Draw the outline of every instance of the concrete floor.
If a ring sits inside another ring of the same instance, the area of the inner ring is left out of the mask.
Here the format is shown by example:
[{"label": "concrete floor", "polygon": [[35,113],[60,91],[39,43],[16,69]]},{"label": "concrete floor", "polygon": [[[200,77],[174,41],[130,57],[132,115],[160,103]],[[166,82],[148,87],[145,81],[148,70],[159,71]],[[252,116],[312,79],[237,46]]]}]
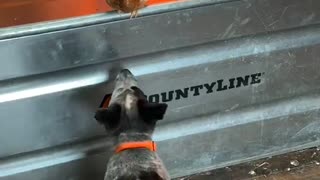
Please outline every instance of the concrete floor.
[{"label": "concrete floor", "polygon": [[299,151],[281,155],[272,157],[250,162],[237,165],[214,170],[190,176],[179,178],[176,180],[250,180],[248,179],[257,180],[320,180],[320,148],[311,148],[301,151]]}]

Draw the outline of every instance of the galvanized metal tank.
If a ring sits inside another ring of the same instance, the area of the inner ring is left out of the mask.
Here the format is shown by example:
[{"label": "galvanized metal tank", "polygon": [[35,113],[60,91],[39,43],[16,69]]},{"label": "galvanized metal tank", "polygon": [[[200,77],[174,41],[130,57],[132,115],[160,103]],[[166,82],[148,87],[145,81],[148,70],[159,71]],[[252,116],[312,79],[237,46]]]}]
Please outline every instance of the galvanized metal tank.
[{"label": "galvanized metal tank", "polygon": [[93,118],[96,109],[105,93],[111,93],[113,77],[121,67],[129,68],[138,78],[139,82],[151,101],[167,102],[169,106],[165,119],[158,125],[154,137],[158,144],[159,153],[173,178],[176,177],[309,147],[319,145],[320,131],[320,0],[203,0],[181,2],[150,7],[141,11],[138,18],[128,20],[128,15],[109,13],[0,29],[0,180],[57,180],[69,180],[102,179],[110,152],[110,142],[103,129]]}]

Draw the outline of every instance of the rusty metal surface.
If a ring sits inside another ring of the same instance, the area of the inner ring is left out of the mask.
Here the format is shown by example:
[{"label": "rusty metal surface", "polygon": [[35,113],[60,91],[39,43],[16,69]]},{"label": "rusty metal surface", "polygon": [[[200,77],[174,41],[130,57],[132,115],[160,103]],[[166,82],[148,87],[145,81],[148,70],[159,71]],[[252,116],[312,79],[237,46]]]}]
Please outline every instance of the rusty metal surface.
[{"label": "rusty metal surface", "polygon": [[[40,11],[40,15],[38,11],[33,12],[32,8],[28,10],[23,8],[23,11],[18,10],[18,15],[21,14],[22,18],[28,20],[28,22],[16,22],[15,18],[15,11],[11,12],[10,7],[8,10],[10,15],[5,14],[6,11],[0,11],[0,20],[6,18],[10,19],[6,21],[15,21],[10,25],[0,27],[0,39],[30,35],[68,29],[100,24],[110,22],[124,20],[128,20],[130,16],[129,14],[119,13],[110,10],[102,0],[91,1],[87,0],[84,0],[85,4],[78,3],[78,0],[62,1],[64,0],[57,0],[37,1],[35,2],[42,2],[37,6]],[[150,6],[139,10],[139,17],[184,9],[204,6],[214,4],[235,1],[240,1],[238,0],[204,0],[200,1],[186,0],[148,0]],[[40,4],[47,2],[48,6],[43,6]],[[36,15],[30,17],[30,11]],[[65,11],[65,7],[69,9],[72,7],[70,11]],[[56,8],[52,10],[51,5]],[[4,25],[7,23],[3,20]],[[58,10],[58,14],[54,12]],[[89,4],[87,8],[86,3]],[[79,6],[72,6],[75,4]],[[91,12],[89,15],[87,11]],[[60,11],[63,14],[59,14]],[[85,13],[88,16],[84,16]]]},{"label": "rusty metal surface", "polygon": [[[77,17],[82,16],[92,15],[100,13],[107,13],[113,10],[106,4],[105,0],[41,0],[2,0],[0,3],[0,28],[13,26],[22,25],[33,23],[37,23],[47,21],[59,20],[69,18],[73,18]],[[161,4],[163,4],[175,2],[178,0],[149,0],[147,6]]]}]

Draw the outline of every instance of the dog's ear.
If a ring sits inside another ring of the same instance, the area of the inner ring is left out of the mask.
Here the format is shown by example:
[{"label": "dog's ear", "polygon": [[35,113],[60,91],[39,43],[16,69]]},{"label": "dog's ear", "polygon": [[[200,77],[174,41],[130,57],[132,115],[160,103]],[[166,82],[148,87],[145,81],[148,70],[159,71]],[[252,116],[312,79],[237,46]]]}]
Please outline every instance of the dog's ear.
[{"label": "dog's ear", "polygon": [[167,107],[168,105],[164,103],[151,103],[147,101],[141,100],[139,102],[138,100],[138,105],[139,113],[142,118],[147,121],[153,121],[162,120],[167,109]]},{"label": "dog's ear", "polygon": [[116,127],[117,127],[118,123],[119,125],[120,120],[121,110],[121,106],[118,104],[113,104],[108,107],[109,108],[104,108],[97,110],[96,114],[95,115],[95,119],[100,123],[104,125],[105,125],[105,127],[112,129]]}]

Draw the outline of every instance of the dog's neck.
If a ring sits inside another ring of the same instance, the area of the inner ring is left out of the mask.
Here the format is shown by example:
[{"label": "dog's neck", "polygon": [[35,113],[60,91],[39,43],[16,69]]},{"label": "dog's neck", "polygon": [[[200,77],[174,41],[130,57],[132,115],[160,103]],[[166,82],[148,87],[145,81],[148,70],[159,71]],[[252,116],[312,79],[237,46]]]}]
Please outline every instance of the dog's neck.
[{"label": "dog's neck", "polygon": [[139,133],[135,132],[132,132],[128,133],[122,133],[118,136],[116,144],[119,144],[127,142],[134,142],[147,141],[151,141],[152,139],[151,135],[147,133]]}]

